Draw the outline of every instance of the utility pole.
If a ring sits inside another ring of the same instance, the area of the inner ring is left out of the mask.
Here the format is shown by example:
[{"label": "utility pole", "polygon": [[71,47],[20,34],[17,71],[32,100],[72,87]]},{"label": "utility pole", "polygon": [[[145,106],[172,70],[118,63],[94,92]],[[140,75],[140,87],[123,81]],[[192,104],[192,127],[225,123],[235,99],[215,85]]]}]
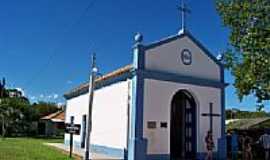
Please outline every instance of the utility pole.
[{"label": "utility pole", "polygon": [[86,149],[85,153],[84,160],[91,160],[89,153],[90,153],[90,138],[92,127],[92,110],[94,94],[95,82],[96,77],[98,70],[96,66],[96,59],[95,52],[92,56],[91,72],[90,76],[89,85],[89,100],[88,117],[87,129],[86,138]]}]

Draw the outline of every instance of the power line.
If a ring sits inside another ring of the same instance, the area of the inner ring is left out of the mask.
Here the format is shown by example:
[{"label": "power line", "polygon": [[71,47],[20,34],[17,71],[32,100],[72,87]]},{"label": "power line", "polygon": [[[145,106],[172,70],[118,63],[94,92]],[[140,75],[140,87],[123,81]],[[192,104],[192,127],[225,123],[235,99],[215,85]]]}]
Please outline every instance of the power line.
[{"label": "power line", "polygon": [[[56,55],[56,51],[58,47],[57,45],[53,50],[51,54],[50,54],[48,59],[46,63],[41,67],[40,68],[27,82],[26,80],[25,86],[30,86],[30,84],[32,84],[39,76],[40,78],[40,76],[51,64],[53,60]],[[92,0],[83,11],[82,13],[76,21],[68,28],[63,32],[64,34],[65,35],[71,31],[74,27],[78,25],[83,18],[89,10],[90,9],[93,7],[94,7],[94,5],[96,1],[97,0]],[[61,39],[60,39],[58,43],[60,43],[65,39],[63,38]]]}]

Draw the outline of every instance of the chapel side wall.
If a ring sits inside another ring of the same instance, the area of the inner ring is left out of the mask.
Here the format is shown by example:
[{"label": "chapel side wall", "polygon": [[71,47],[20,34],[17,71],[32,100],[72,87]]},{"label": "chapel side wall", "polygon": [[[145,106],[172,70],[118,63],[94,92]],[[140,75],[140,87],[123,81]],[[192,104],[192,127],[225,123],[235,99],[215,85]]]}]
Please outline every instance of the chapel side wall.
[{"label": "chapel side wall", "polygon": [[[88,112],[88,105],[89,99],[88,94],[84,94],[77,97],[72,98],[67,100],[66,105],[65,122],[66,123],[70,123],[71,116],[74,116],[74,124],[78,124],[82,125],[82,116],[87,114]],[[73,138],[73,140],[75,147],[80,147],[81,143],[81,135],[74,135]],[[69,143],[70,138],[70,134],[65,134],[65,144],[68,145]],[[82,135],[82,131],[81,129],[81,133]]]},{"label": "chapel side wall", "polygon": [[127,147],[127,133],[128,111],[128,106],[129,84],[129,80],[127,81],[121,82],[116,85],[110,86],[105,90],[101,91],[97,91],[94,102],[94,106],[97,106],[93,110],[93,119],[96,121],[93,121],[93,131],[91,136],[91,140],[92,144],[96,144],[109,147],[122,149]]},{"label": "chapel side wall", "polygon": [[[127,111],[128,105],[128,90],[129,80],[113,84],[97,90],[95,92],[93,105],[92,118],[93,119],[92,123],[91,144],[108,147],[121,149],[126,148],[127,140],[127,121],[128,115]],[[82,124],[82,115],[88,114],[88,110],[89,94],[83,94],[83,95],[67,100],[66,117],[66,123],[70,121],[70,116],[74,116],[75,118],[74,122],[77,124]],[[74,143],[79,144],[81,143],[81,135],[74,135]],[[69,141],[69,135],[65,133],[65,142]]]},{"label": "chapel side wall", "polygon": [[[221,98],[220,89],[216,88],[206,87],[187,84],[183,84],[163,81],[146,79],[144,89],[145,90],[144,97],[144,132],[143,136],[147,139],[148,145],[147,150],[147,154],[170,154],[170,118],[171,102],[173,97],[179,90],[183,89],[189,91],[193,95],[196,102],[196,107],[197,117],[198,117],[196,121],[197,125],[197,152],[206,152],[204,141],[204,137],[209,129],[209,118],[200,116],[203,113],[209,113],[209,103],[212,102],[213,104],[213,112],[221,114]],[[221,137],[221,116],[214,119],[213,133],[214,139],[216,146],[215,151],[217,148],[217,139]],[[147,121],[157,121],[157,129],[147,129]],[[167,128],[160,128],[160,122],[167,122],[168,124]]]},{"label": "chapel side wall", "polygon": [[[194,77],[194,76],[207,79],[213,80],[220,81],[220,69],[218,65],[205,53],[189,38],[186,36],[176,40],[148,50],[146,50],[145,59],[145,69],[148,70],[167,72],[181,75],[190,76]],[[189,49],[192,55],[192,65],[186,65],[181,62],[181,53],[183,49]]]}]

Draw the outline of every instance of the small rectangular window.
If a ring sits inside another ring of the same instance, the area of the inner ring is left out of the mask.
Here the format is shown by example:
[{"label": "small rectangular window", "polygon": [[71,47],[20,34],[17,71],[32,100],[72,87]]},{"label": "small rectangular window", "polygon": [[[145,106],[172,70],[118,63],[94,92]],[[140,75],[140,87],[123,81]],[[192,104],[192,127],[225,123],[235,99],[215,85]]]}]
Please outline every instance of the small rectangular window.
[{"label": "small rectangular window", "polygon": [[155,129],[156,127],[156,122],[154,121],[148,121],[147,124],[148,129]]},{"label": "small rectangular window", "polygon": [[70,123],[73,124],[74,122],[74,116],[71,116],[70,119]]},{"label": "small rectangular window", "polygon": [[167,122],[161,122],[160,125],[161,128],[167,128]]}]

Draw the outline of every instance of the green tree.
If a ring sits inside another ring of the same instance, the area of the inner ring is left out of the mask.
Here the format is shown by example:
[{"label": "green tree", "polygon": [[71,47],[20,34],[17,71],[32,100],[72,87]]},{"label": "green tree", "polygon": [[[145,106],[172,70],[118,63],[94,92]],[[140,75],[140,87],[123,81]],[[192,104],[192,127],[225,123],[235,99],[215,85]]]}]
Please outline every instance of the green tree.
[{"label": "green tree", "polygon": [[16,108],[14,105],[14,100],[10,99],[12,98],[7,98],[5,99],[1,99],[0,106],[0,115],[1,129],[2,133],[1,135],[3,139],[6,135],[8,131],[17,132],[18,132],[20,124],[20,122],[24,117],[24,116],[20,109],[22,108]]},{"label": "green tree", "polygon": [[234,86],[236,87],[238,96],[241,101],[246,95],[256,95],[259,108],[263,107],[263,102],[270,99],[270,0],[216,0],[216,6],[225,26],[229,28],[230,32],[230,43],[232,47],[228,49],[225,55],[225,64],[234,76],[235,78]]},{"label": "green tree", "polygon": [[33,108],[36,110],[38,118],[39,119],[45,116],[58,111],[61,109],[59,108],[58,107],[55,103],[47,102],[41,102],[43,101],[33,104]]}]

